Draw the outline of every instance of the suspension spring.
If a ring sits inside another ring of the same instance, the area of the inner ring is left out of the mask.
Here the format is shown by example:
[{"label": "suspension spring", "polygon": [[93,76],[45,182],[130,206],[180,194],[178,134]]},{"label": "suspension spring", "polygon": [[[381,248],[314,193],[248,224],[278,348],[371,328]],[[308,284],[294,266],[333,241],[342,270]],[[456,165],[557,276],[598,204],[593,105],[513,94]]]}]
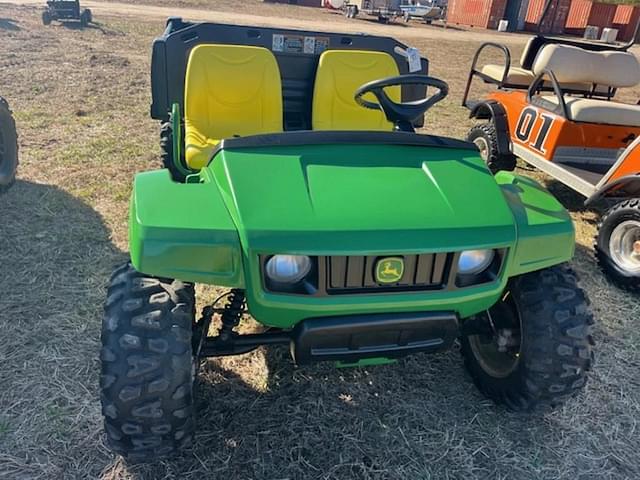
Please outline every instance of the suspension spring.
[{"label": "suspension spring", "polygon": [[243,290],[237,289],[232,289],[229,293],[227,299],[227,303],[224,307],[221,317],[222,325],[219,334],[222,341],[230,339],[233,334],[233,329],[239,325],[241,318],[245,311],[245,295]]}]

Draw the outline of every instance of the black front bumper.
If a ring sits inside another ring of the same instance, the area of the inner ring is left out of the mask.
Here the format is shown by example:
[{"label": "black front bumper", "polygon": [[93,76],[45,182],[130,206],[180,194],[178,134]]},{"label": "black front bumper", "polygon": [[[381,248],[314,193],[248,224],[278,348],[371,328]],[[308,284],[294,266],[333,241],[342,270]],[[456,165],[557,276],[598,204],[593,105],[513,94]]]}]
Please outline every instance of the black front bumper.
[{"label": "black front bumper", "polygon": [[458,317],[452,312],[424,312],[422,313],[404,313],[342,316],[338,317],[314,318],[306,320],[297,325],[291,334],[291,353],[296,363],[301,365],[317,361],[340,361],[349,363],[368,358],[395,358],[419,352],[435,352],[448,349],[459,334]]}]

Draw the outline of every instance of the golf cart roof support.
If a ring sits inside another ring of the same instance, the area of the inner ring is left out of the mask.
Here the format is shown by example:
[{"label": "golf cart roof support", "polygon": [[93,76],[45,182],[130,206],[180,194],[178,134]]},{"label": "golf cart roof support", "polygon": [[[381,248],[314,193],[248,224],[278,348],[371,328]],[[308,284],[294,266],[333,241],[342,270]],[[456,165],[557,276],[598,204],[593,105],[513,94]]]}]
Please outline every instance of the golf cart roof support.
[{"label": "golf cart roof support", "polygon": [[482,52],[487,48],[491,47],[499,50],[504,54],[505,66],[504,72],[501,80],[498,84],[499,87],[509,86],[506,83],[508,76],[511,63],[511,55],[509,49],[504,45],[493,42],[485,42],[479,47],[474,55],[470,71],[465,88],[462,103],[463,106],[467,106],[468,98],[472,82],[474,76],[478,76],[486,82],[492,83],[496,83],[495,80],[488,76],[477,70],[477,63]]}]

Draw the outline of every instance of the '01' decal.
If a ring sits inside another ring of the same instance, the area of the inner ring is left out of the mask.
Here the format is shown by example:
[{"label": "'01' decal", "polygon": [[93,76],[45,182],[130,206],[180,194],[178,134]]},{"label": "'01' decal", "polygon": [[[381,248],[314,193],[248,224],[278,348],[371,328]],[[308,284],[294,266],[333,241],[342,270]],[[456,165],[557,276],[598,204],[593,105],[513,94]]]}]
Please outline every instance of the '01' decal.
[{"label": "'01' decal", "polygon": [[[544,113],[539,113],[538,110],[532,107],[527,107],[522,112],[518,121],[515,134],[517,139],[524,143],[528,143],[529,146],[539,152],[545,154],[546,152],[545,144],[552,125],[554,121],[555,117]],[[531,139],[533,128],[539,116],[542,121],[542,124],[538,131],[535,139]]]}]

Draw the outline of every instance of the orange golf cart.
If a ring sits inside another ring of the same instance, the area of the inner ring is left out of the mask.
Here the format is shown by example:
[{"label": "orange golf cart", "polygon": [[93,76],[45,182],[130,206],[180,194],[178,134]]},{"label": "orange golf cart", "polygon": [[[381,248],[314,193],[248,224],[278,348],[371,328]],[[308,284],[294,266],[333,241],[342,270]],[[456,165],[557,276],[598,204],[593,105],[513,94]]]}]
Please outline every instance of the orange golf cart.
[{"label": "orange golf cart", "polygon": [[[474,56],[462,104],[470,109],[470,116],[484,121],[471,129],[467,139],[476,144],[489,167],[493,171],[514,169],[516,156],[585,196],[587,206],[600,199],[606,199],[613,204],[602,217],[595,242],[596,257],[603,270],[614,283],[624,288],[640,292],[640,106],[620,102],[615,99],[618,88],[640,85],[640,60],[628,50],[630,44],[619,46],[540,36],[531,37],[525,48],[518,66],[512,66],[510,52],[507,47],[493,43],[484,43]],[[469,100],[473,80],[478,78],[486,83],[495,85],[496,89],[479,100]],[[480,55],[487,49],[497,50],[504,57],[504,63],[479,65]]]}]

